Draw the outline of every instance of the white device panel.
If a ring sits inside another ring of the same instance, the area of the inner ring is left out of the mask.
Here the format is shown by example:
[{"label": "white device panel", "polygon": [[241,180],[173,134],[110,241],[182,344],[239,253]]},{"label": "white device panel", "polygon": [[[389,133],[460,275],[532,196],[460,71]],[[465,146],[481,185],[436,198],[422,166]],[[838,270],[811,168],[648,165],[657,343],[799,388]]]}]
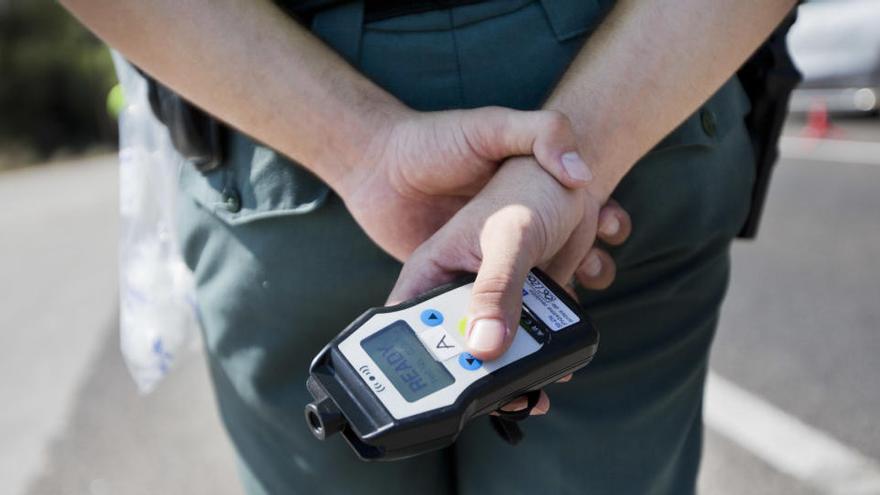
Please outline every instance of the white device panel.
[{"label": "white device panel", "polygon": [[[512,345],[498,360],[483,363],[466,353],[464,347],[464,332],[467,326],[466,314],[473,284],[467,284],[398,312],[376,314],[338,345],[338,349],[396,420],[453,404],[468,386],[492,372],[540,349],[541,345],[519,326]],[[439,362],[454,379],[452,383],[413,401],[407,400],[362,346],[363,341],[400,320],[406,322],[435,361]],[[523,291],[538,294],[537,289],[527,282]],[[528,307],[537,306],[542,308],[546,305],[533,302]],[[551,329],[558,330],[562,325],[548,325]],[[563,311],[562,316],[567,322],[572,320]]]}]

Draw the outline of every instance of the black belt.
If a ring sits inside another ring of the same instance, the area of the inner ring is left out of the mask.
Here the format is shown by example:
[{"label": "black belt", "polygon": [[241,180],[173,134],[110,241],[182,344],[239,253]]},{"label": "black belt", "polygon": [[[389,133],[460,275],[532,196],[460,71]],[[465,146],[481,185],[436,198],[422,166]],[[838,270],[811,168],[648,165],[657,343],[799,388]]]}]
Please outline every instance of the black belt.
[{"label": "black belt", "polygon": [[398,16],[423,12],[477,3],[481,2],[486,0],[364,0],[364,21],[370,22]]}]

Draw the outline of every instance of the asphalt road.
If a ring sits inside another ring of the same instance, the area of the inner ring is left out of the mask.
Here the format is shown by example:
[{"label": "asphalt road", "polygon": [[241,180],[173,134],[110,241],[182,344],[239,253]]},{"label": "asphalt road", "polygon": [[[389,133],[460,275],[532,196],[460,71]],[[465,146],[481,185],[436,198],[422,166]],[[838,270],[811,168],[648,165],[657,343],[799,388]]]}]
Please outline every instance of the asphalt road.
[{"label": "asphalt road", "polygon": [[[0,194],[7,208],[0,210],[0,380],[0,479],[8,494],[239,494],[233,455],[218,420],[201,356],[194,352],[152,396],[138,396],[118,352],[116,278],[116,167],[112,157],[9,172],[0,175]],[[713,354],[713,370],[752,396],[832,438],[868,459],[880,458],[880,288],[880,154],[865,157],[865,164],[786,159],[778,166],[758,241],[735,244],[733,280]],[[784,470],[761,448],[709,426],[700,487],[705,494],[819,494],[816,484]],[[835,138],[880,141],[880,125],[862,121]]]}]

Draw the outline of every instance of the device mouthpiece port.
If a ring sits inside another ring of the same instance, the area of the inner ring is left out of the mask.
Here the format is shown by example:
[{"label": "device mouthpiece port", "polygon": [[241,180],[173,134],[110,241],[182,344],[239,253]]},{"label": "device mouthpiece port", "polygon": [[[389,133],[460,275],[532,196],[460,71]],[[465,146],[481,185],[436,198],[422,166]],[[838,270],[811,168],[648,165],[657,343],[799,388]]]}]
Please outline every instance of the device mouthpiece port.
[{"label": "device mouthpiece port", "polygon": [[322,440],[342,430],[346,423],[345,419],[334,403],[328,397],[321,400],[307,404],[304,411],[306,421],[312,433],[317,439]]}]

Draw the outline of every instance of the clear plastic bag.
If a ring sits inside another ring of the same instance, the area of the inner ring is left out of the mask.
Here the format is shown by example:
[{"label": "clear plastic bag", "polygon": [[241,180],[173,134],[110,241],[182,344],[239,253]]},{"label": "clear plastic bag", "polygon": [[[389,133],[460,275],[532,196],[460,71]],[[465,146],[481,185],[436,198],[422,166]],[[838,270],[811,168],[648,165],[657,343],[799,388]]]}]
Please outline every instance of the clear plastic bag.
[{"label": "clear plastic bag", "polygon": [[119,116],[120,166],[119,176],[120,224],[119,256],[120,326],[121,349],[128,368],[140,391],[146,393],[151,392],[183,354],[197,347],[198,322],[192,274],[182,260],[175,225],[179,172],[185,161],[173,147],[167,128],[155,118],[149,104],[146,79],[115,51],[113,58],[125,101]]}]

